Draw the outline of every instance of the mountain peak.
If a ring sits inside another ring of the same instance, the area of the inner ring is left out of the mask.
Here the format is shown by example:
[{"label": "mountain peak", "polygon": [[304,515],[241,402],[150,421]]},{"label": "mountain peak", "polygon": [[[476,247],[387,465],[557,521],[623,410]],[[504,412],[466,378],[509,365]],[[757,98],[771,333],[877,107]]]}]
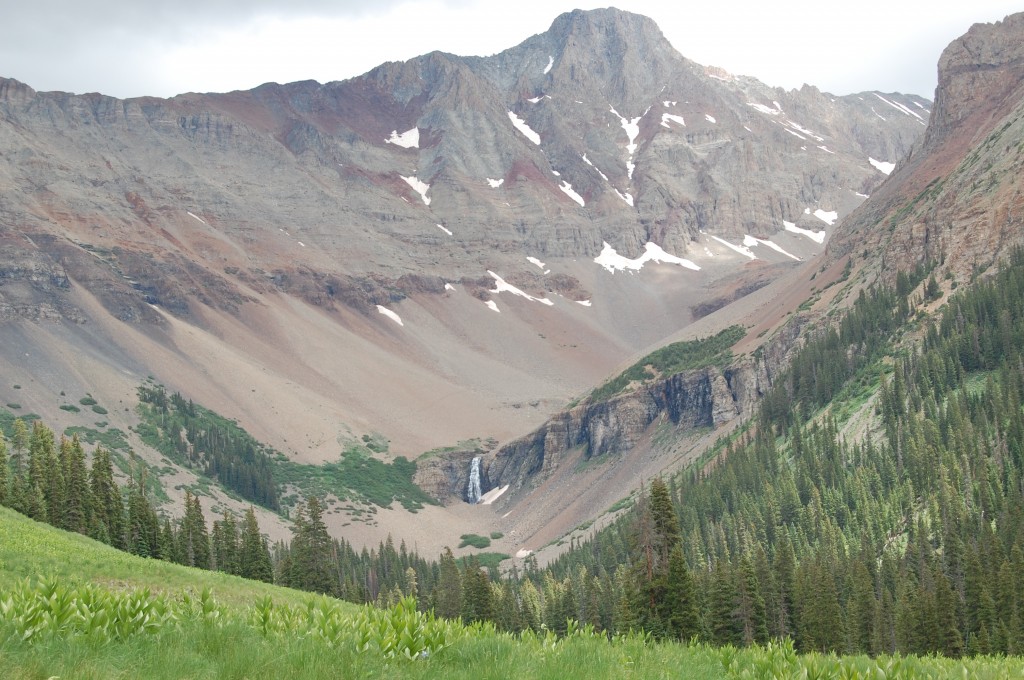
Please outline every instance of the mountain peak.
[{"label": "mountain peak", "polygon": [[993,116],[1005,115],[1007,108],[1016,105],[1024,79],[1024,44],[1019,40],[1024,31],[1024,13],[1016,13],[999,22],[973,25],[966,34],[950,43],[941,55],[938,65],[938,81],[932,125],[925,138],[925,146],[934,148],[969,121],[969,128],[982,129]]}]

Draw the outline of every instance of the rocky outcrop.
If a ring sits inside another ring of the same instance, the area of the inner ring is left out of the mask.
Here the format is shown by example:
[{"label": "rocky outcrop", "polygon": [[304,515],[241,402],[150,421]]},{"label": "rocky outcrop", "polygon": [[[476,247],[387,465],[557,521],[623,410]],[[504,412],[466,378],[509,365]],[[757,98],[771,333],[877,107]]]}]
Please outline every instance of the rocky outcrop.
[{"label": "rocky outcrop", "polygon": [[546,476],[556,467],[567,452],[582,446],[587,458],[623,453],[637,444],[653,423],[664,419],[683,429],[714,428],[749,413],[762,389],[752,362],[723,369],[713,367],[680,373],[603,401],[583,403],[553,417],[539,429],[502,447],[484,466],[492,485],[520,488],[536,475]]},{"label": "rocky outcrop", "polygon": [[[465,502],[469,480],[471,461],[486,452],[480,448],[474,449],[447,451],[419,459],[413,481],[429,495],[443,504]],[[493,487],[486,470],[481,469],[481,488],[484,493]]]},{"label": "rocky outcrop", "polygon": [[891,284],[898,272],[927,261],[939,265],[939,281],[948,277],[962,283],[996,262],[1013,246],[1024,243],[1024,195],[1020,190],[1024,173],[1024,13],[1010,16],[1000,23],[976,25],[946,48],[940,60],[935,107],[927,133],[893,174],[832,238],[826,250],[831,261],[849,254],[866,257],[870,272]]}]

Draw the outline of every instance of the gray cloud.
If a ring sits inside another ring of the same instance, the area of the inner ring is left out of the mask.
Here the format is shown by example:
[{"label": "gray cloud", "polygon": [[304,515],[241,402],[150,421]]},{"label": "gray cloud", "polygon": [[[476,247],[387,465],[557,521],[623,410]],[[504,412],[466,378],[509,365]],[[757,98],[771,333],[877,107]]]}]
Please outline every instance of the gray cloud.
[{"label": "gray cloud", "polygon": [[37,89],[99,90],[120,97],[141,95],[162,89],[146,68],[161,52],[181,42],[200,38],[224,27],[237,26],[262,17],[300,18],[314,16],[355,18],[385,12],[400,4],[402,0],[292,0],[286,3],[276,0],[38,0],[9,4],[3,11],[3,39],[0,43],[0,75],[20,80]]}]

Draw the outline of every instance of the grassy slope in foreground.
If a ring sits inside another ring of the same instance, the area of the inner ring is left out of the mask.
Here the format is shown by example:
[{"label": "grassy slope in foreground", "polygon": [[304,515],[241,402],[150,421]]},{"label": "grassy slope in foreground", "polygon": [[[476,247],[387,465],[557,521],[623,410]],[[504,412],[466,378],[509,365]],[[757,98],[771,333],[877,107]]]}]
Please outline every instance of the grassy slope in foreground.
[{"label": "grassy slope in foreground", "polygon": [[49,577],[76,582],[88,582],[116,588],[148,588],[153,591],[177,594],[189,589],[197,592],[210,587],[218,601],[230,605],[246,606],[267,595],[277,603],[297,605],[310,599],[307,593],[215,572],[191,568],[163,561],[138,557],[115,549],[82,535],[63,531],[32,520],[7,508],[0,507],[0,589],[5,589],[26,578]]},{"label": "grassy slope in foreground", "polygon": [[[0,508],[0,605],[20,580],[40,574],[61,580],[98,583],[108,589],[146,588],[171,594],[213,588],[221,605],[216,616],[184,616],[152,633],[102,641],[75,634],[38,634],[29,643],[12,634],[12,623],[0,619],[0,665],[5,679],[63,677],[72,678],[336,678],[340,677],[465,678],[597,678],[844,677],[848,678],[941,677],[1003,678],[1019,673],[1019,659],[976,659],[963,662],[937,659],[842,657],[795,654],[789,644],[742,650],[652,642],[634,634],[609,641],[602,635],[584,631],[563,639],[526,634],[519,636],[495,632],[493,627],[449,625],[456,633],[451,645],[424,659],[384,658],[378,646],[359,651],[360,618],[367,610],[286,589],[128,555],[81,536],[60,531]],[[273,598],[277,610],[293,614],[260,625],[260,599]],[[317,612],[333,612],[334,618],[318,619]]]}]

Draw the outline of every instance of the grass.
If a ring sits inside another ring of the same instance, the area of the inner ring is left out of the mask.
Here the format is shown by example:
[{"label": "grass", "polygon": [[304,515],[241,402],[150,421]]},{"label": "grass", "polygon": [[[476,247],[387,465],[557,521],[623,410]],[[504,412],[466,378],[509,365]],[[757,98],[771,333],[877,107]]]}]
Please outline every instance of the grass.
[{"label": "grass", "polygon": [[480,549],[483,549],[489,547],[491,543],[491,539],[485,536],[469,533],[460,536],[461,541],[457,548],[463,548],[469,546]]},{"label": "grass", "polygon": [[211,588],[219,600],[229,604],[248,604],[259,598],[270,596],[276,601],[295,605],[303,603],[308,595],[284,588],[214,572],[190,568],[158,560],[138,557],[115,549],[82,535],[64,531],[32,520],[7,508],[0,507],[0,589],[10,587],[22,579],[38,576],[54,577],[69,582],[89,582],[119,588],[131,587],[148,588],[155,592],[173,593],[189,589],[196,590]]},{"label": "grass", "polygon": [[[742,649],[658,642],[637,634],[609,637],[590,628],[571,625],[569,635],[559,639],[551,632],[513,634],[497,632],[489,623],[467,626],[414,611],[408,601],[389,610],[374,610],[262,583],[128,555],[80,535],[67,533],[0,508],[0,611],[0,666],[4,680],[47,678],[254,678],[445,678],[483,680],[512,677],[545,679],[582,678],[814,678],[953,677],[990,678],[1019,677],[1021,658],[986,658],[951,660],[932,657],[837,657],[832,655],[796,654],[789,642]],[[143,630],[133,618],[129,632],[103,636],[84,631],[82,612],[107,611],[105,603],[116,600],[157,604],[162,614]],[[26,621],[43,621],[29,636],[20,634]],[[407,650],[430,649],[429,654],[404,654]],[[70,612],[70,620],[53,613]]]}]

